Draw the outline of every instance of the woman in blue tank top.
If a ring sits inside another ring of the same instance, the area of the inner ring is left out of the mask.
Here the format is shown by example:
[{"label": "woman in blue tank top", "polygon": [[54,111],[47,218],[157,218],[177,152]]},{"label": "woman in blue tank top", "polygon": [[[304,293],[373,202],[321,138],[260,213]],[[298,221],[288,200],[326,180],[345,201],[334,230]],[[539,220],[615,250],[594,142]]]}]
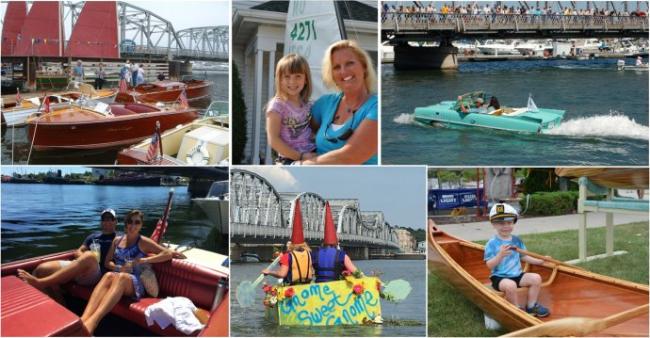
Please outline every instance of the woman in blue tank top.
[{"label": "woman in blue tank top", "polygon": [[138,210],[133,210],[127,214],[125,221],[125,235],[115,238],[106,256],[105,266],[108,271],[96,286],[89,300],[81,319],[88,332],[92,334],[103,317],[110,312],[123,296],[128,296],[137,300],[145,294],[144,287],[140,278],[141,270],[138,265],[143,264],[164,262],[172,259],[173,253],[147,237],[140,235],[144,214]]}]

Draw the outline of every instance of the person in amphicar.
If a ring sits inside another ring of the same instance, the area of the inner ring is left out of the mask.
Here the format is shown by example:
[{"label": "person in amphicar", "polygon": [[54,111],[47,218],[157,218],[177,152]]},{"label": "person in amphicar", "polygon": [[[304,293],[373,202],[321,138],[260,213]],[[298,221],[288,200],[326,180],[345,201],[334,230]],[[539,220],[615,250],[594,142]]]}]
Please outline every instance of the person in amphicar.
[{"label": "person in amphicar", "polygon": [[464,113],[468,113],[469,111],[469,107],[465,106],[464,101],[463,103],[463,98],[462,96],[458,96],[457,99],[460,109],[460,111]]},{"label": "person in amphicar", "polygon": [[[506,299],[531,315],[538,317],[546,317],[550,315],[550,310],[538,303],[538,299],[542,281],[541,276],[536,273],[522,272],[521,261],[537,265],[543,264],[544,260],[521,254],[517,249],[527,250],[519,236],[511,235],[518,217],[518,213],[511,205],[503,203],[497,203],[490,209],[489,218],[497,233],[486,243],[484,254],[484,260],[487,266],[491,270],[490,279],[495,290],[504,292]],[[517,291],[517,287],[529,287],[526,308],[519,306]]]}]

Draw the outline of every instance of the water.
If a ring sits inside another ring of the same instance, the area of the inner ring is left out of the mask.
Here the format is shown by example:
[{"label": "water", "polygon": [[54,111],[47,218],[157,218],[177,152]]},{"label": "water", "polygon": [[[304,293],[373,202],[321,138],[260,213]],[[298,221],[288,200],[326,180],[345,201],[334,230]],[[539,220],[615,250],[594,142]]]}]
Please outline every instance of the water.
[{"label": "water", "polygon": [[[426,70],[410,71],[396,71],[391,63],[382,65],[382,164],[470,165],[534,165],[547,166],[570,165],[648,165],[648,72],[616,70],[614,58],[584,61],[554,60],[461,63],[457,71]],[[423,126],[412,121],[415,107],[432,105],[444,100],[454,100],[458,95],[475,90],[483,90],[498,97],[502,105],[524,107],[531,92],[538,107],[566,110],[563,124],[549,135],[527,135],[482,129],[458,130]]]},{"label": "water", "polygon": [[[1,209],[2,263],[78,248],[89,233],[100,230],[100,212],[105,208],[114,208],[118,217],[117,231],[124,231],[124,215],[133,208],[137,208],[145,213],[145,223],[140,233],[148,236],[152,233],[158,219],[162,217],[168,196],[169,187],[132,187],[85,185],[15,184],[3,184],[1,195]],[[165,240],[182,245],[187,245],[227,254],[227,243],[210,223],[201,209],[191,203],[191,199],[186,186],[176,186]]]},{"label": "water", "polygon": [[[31,157],[29,157],[30,145],[27,134],[27,127],[21,127],[14,130],[8,129],[2,139],[2,149],[1,147],[2,164],[28,164],[27,159],[29,158],[29,164],[114,164],[117,154],[120,149],[104,150],[39,152],[32,152]],[[197,72],[192,75],[198,79],[206,79],[213,82],[211,99],[214,101],[228,101],[228,90],[229,86],[228,77],[228,73],[208,72]],[[12,138],[14,141],[12,145]]]},{"label": "water", "polygon": [[[256,304],[251,308],[243,308],[237,303],[235,293],[236,288],[243,280],[254,281],[259,275],[261,270],[267,267],[269,263],[233,264],[231,272],[231,336],[386,336],[424,336],[426,332],[425,324],[426,318],[426,287],[425,260],[419,260],[407,261],[385,260],[354,261],[357,267],[368,274],[372,271],[382,271],[381,280],[386,283],[396,279],[404,279],[409,281],[413,290],[407,298],[399,304],[393,304],[382,300],[382,316],[386,322],[382,325],[372,326],[307,327],[296,327],[280,326],[266,319],[264,315],[264,308],[262,304],[263,292],[259,286],[256,295]],[[267,276],[267,281],[271,283],[271,278]]]}]

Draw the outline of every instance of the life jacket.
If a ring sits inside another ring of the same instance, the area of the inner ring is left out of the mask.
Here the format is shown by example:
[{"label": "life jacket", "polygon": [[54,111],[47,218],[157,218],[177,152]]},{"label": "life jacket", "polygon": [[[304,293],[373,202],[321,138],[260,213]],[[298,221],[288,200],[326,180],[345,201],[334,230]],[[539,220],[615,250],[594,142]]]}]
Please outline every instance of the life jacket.
[{"label": "life jacket", "polygon": [[326,247],[318,249],[312,253],[315,271],[316,273],[316,282],[329,282],[338,279],[342,272],[344,267],[345,252],[333,247]]},{"label": "life jacket", "polygon": [[295,250],[290,252],[289,253],[289,270],[287,275],[284,280],[285,283],[294,284],[310,283],[314,275],[314,271],[312,265],[312,259],[309,251],[307,250],[299,251]]}]

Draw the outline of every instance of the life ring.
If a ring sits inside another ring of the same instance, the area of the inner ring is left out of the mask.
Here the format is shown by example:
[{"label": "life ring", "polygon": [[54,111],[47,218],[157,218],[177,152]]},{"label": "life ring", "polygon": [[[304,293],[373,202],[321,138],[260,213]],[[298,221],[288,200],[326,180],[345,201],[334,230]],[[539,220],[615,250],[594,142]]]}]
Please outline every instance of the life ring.
[{"label": "life ring", "polygon": [[208,165],[210,157],[207,147],[205,146],[205,142],[202,141],[189,151],[186,157],[186,163],[193,165]]}]

